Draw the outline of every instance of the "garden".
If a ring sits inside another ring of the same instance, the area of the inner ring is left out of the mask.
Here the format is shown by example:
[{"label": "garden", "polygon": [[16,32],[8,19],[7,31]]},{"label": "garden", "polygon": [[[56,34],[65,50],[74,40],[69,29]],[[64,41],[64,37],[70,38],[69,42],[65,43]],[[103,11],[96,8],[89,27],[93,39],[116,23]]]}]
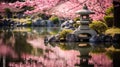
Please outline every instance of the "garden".
[{"label": "garden", "polygon": [[120,1],[118,0],[0,0],[0,54],[0,67],[28,67],[26,66],[33,67],[82,67],[80,66],[87,67],[116,67],[120,66],[119,61],[120,63],[120,22],[119,17],[120,19]]}]

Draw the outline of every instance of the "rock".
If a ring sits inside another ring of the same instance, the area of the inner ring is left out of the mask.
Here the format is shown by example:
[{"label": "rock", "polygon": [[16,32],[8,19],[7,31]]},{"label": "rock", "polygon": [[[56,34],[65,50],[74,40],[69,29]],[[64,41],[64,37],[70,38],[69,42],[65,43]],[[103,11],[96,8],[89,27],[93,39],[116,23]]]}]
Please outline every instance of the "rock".
[{"label": "rock", "polygon": [[47,24],[47,27],[53,27],[54,25],[52,21],[48,20],[46,20]]},{"label": "rock", "polygon": [[65,21],[65,22],[61,24],[61,29],[68,29],[75,30],[75,28],[73,26],[73,21],[71,20],[69,21]]},{"label": "rock", "polygon": [[71,24],[68,29],[75,30],[75,29]]},{"label": "rock", "polygon": [[113,37],[113,41],[116,42],[116,41],[119,42],[120,40],[120,34],[115,34]]},{"label": "rock", "polygon": [[101,42],[100,37],[98,36],[92,36],[89,40],[89,42]]},{"label": "rock", "polygon": [[69,20],[69,23],[72,24],[75,22],[73,20]]},{"label": "rock", "polygon": [[32,25],[35,26],[40,26],[41,24],[41,19],[37,19],[36,21],[32,21]]},{"label": "rock", "polygon": [[106,35],[104,39],[104,42],[111,42],[112,40],[112,36]]},{"label": "rock", "polygon": [[42,26],[46,26],[46,21],[45,20],[41,20],[40,25]]},{"label": "rock", "polygon": [[48,38],[48,42],[55,42],[56,40],[55,36],[51,36]]},{"label": "rock", "polygon": [[120,49],[120,44],[115,42],[114,44],[113,42],[113,47],[116,49]]},{"label": "rock", "polygon": [[59,42],[60,41],[58,35],[54,36],[55,35],[51,36],[44,40],[47,42]]},{"label": "rock", "polygon": [[61,28],[68,27],[70,23],[67,21],[65,21],[65,22],[61,24]]},{"label": "rock", "polygon": [[78,42],[79,41],[79,37],[74,34],[67,34],[66,37],[66,41],[69,42]]},{"label": "rock", "polygon": [[112,36],[108,35],[100,34],[99,37],[101,42],[111,42],[112,40]]},{"label": "rock", "polygon": [[106,40],[104,40],[106,35],[102,34],[99,35],[101,41],[104,42]]},{"label": "rock", "polygon": [[47,43],[48,42],[48,38],[49,37],[45,36],[44,41],[44,43]]}]

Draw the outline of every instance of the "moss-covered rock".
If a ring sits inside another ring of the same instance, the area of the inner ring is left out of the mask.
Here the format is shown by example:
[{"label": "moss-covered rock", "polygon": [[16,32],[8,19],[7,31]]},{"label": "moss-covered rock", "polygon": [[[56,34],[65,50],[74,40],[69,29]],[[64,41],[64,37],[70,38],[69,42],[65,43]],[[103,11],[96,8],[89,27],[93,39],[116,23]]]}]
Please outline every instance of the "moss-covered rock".
[{"label": "moss-covered rock", "polygon": [[72,33],[74,31],[70,29],[66,29],[62,30],[60,33],[59,31],[60,37],[60,39],[65,39],[66,35]]}]

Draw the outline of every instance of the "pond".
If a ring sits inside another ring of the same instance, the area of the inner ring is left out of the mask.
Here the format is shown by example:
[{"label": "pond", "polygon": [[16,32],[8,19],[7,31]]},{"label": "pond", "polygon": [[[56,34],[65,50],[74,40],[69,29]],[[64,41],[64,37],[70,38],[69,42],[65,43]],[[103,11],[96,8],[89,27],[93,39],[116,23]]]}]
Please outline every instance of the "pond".
[{"label": "pond", "polygon": [[0,67],[116,67],[119,65],[120,61],[120,43],[112,43],[108,42],[104,43],[98,43],[80,42],[58,42],[44,43],[44,37],[47,36],[57,34],[60,30],[60,28],[55,28],[37,27],[31,28],[19,27],[17,28],[1,28],[0,31]]}]

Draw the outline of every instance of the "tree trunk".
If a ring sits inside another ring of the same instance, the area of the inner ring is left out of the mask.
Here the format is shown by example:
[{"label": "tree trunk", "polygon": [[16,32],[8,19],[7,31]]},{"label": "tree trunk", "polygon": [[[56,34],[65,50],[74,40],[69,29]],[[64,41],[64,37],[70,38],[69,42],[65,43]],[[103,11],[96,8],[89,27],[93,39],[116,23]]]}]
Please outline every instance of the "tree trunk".
[{"label": "tree trunk", "polygon": [[119,27],[120,29],[120,1],[114,0],[113,0],[114,12],[114,25],[115,27]]},{"label": "tree trunk", "polygon": [[0,2],[9,2],[7,3],[11,2],[12,3],[18,1],[25,1],[23,0],[0,0]]}]

